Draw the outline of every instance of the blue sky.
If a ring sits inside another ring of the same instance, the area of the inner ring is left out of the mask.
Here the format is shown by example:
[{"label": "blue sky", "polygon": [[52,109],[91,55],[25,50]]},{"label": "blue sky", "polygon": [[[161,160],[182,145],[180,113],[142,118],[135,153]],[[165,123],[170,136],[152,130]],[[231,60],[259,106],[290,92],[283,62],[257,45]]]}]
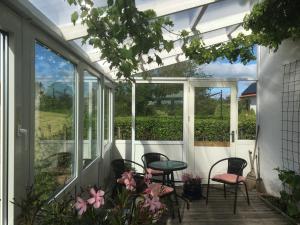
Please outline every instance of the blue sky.
[{"label": "blue sky", "polygon": [[[75,66],[69,61],[55,53],[49,49],[38,43],[36,43],[35,52],[36,50],[35,60],[36,82],[42,82],[44,88],[47,89],[48,86],[55,82],[59,82],[68,83],[73,87],[75,80]],[[216,78],[246,78],[256,80],[256,61],[252,61],[246,65],[244,65],[239,61],[235,63],[231,64],[225,59],[218,59],[217,61],[209,64],[201,65],[199,68],[201,71]],[[238,93],[239,95],[253,82],[245,81],[239,81],[238,84]],[[229,95],[229,90],[224,88],[224,96]],[[254,51],[256,55],[256,47]]]},{"label": "blue sky", "polygon": [[[199,68],[200,70],[208,75],[210,75],[215,78],[243,78],[252,80],[256,80],[257,78],[257,74],[256,67],[257,69],[257,64],[256,60],[254,60],[245,65],[242,64],[239,59],[236,63],[231,64],[227,59],[218,59],[217,61],[209,64],[201,65]],[[238,93],[239,97],[240,95],[250,84],[254,82],[255,81],[239,81],[238,84]],[[257,55],[257,47],[255,47],[254,50],[254,54]],[[229,94],[228,89],[223,91],[226,93]]]},{"label": "blue sky", "polygon": [[70,87],[74,86],[75,78],[75,66],[69,61],[60,56],[49,49],[38,43],[36,43],[35,48],[35,76],[36,82],[41,82],[44,88],[47,89],[51,84],[56,83],[66,83],[70,84]]}]

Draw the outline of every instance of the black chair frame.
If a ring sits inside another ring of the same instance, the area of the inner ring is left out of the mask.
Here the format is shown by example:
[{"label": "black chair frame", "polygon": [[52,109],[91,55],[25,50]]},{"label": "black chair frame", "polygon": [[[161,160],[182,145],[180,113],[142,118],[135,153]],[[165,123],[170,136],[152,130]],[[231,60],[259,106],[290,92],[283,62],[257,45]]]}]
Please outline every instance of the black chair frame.
[{"label": "black chair frame", "polygon": [[[144,173],[136,173],[134,174],[139,178],[143,177],[147,172],[146,168],[140,164],[135,162],[131,160],[125,159],[116,159],[111,162],[115,175],[115,180],[116,180],[122,176],[123,172],[126,172],[125,163],[130,163],[136,165],[141,168],[143,168]],[[112,191],[113,195],[117,193],[118,189],[119,188],[120,188],[124,185],[119,185],[116,181],[116,183]],[[166,197],[170,198],[170,197],[174,192],[176,195],[175,188],[174,191],[162,197]],[[172,216],[174,219],[175,215],[174,208],[172,204]],[[178,207],[178,212],[179,222],[181,222],[181,217],[179,208]],[[131,215],[135,208],[135,204],[132,204],[131,211]],[[142,190],[140,190],[136,192],[140,193],[145,190],[140,189]],[[116,164],[119,164],[121,167],[115,167]],[[133,219],[130,216],[129,220]],[[123,165],[125,166],[123,167],[122,168],[122,164]],[[135,177],[136,180],[136,176]]]},{"label": "black chair frame", "polygon": [[[235,190],[234,195],[235,193],[234,202],[234,214],[236,214],[237,198],[238,184],[243,183],[245,188],[248,205],[250,205],[250,201],[249,198],[247,185],[245,181],[239,181],[239,177],[243,175],[243,171],[246,167],[247,165],[247,161],[241,158],[233,157],[228,157],[230,158],[225,158],[220,160],[213,164],[209,171],[208,182],[207,187],[206,206],[208,203],[209,192],[210,186],[210,180],[212,180],[218,182],[223,183],[224,189],[224,197],[226,200],[226,184],[229,185],[235,185]],[[237,175],[236,181],[235,183],[225,182],[217,180],[211,179],[211,173],[214,167],[224,161],[228,161],[228,164],[227,173],[229,173]]]}]

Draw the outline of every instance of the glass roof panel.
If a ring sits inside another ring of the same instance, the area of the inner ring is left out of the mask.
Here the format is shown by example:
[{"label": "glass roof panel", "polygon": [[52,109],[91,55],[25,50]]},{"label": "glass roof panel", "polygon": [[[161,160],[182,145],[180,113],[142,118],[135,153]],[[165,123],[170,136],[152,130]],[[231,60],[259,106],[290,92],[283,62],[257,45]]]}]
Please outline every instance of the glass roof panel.
[{"label": "glass roof panel", "polygon": [[[190,31],[193,22],[198,15],[201,8],[198,6],[204,3],[214,3],[208,5],[196,28],[202,33],[201,35],[205,43],[209,45],[221,42],[228,41],[228,34],[233,27],[242,22],[245,13],[249,12],[251,8],[250,1],[244,0],[217,0],[213,1],[205,0],[162,0],[136,0],[137,7],[141,10],[150,9],[156,9],[158,15],[168,16],[174,23],[174,26],[171,30],[176,33],[183,29]],[[76,10],[78,10],[78,6],[70,6],[66,0],[52,0],[48,1],[44,0],[27,0],[30,2],[55,24],[59,27],[71,24],[71,14]],[[182,41],[179,40],[175,42],[175,49],[168,53],[165,51],[159,54],[170,64],[186,59],[182,54],[181,47]],[[96,50],[90,44],[82,45],[80,35],[78,39],[74,40],[75,44],[79,46],[84,52],[95,53]],[[177,40],[179,37],[164,30],[165,36],[168,39]],[[107,0],[94,0],[96,6],[102,7],[106,6]],[[239,28],[230,33],[232,37],[236,36],[239,31],[244,31],[240,26]],[[106,71],[109,64],[102,61],[98,62]],[[211,68],[212,64],[204,66],[208,70]],[[154,53],[150,51],[150,55]]]},{"label": "glass roof panel", "polygon": [[82,48],[85,52],[90,52],[94,50],[95,50],[93,46],[89,44],[82,44],[82,40],[84,39],[81,38],[79,39],[74,40],[75,44]]},{"label": "glass roof panel", "polygon": [[[30,2],[47,17],[55,24],[58,26],[71,23],[71,15],[74,11],[79,9],[78,6],[70,6],[66,0],[29,0],[29,3]],[[95,0],[95,5],[101,7],[106,6],[106,0]]]}]

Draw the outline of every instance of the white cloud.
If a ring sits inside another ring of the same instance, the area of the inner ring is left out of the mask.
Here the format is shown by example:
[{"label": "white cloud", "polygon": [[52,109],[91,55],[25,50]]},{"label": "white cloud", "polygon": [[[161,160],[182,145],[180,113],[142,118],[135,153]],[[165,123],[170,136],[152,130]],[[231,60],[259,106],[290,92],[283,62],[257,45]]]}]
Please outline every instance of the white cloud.
[{"label": "white cloud", "polygon": [[224,78],[249,78],[256,79],[256,64],[243,65],[242,63],[237,63],[233,64],[227,63],[214,62],[216,63],[207,64],[200,66],[200,70],[206,74],[208,75],[212,75],[213,77]]}]

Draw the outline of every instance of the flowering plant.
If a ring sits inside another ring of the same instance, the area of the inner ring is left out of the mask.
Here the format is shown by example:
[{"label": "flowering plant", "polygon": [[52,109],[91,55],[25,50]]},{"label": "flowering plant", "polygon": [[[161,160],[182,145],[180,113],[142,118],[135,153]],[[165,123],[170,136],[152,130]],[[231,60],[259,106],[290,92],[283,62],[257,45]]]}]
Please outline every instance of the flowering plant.
[{"label": "flowering plant", "polygon": [[[123,185],[125,187],[118,192],[117,196],[112,196],[113,198],[109,198],[103,190],[94,188],[90,188],[88,197],[81,197],[87,194],[83,193],[79,196],[77,196],[74,208],[76,208],[79,219],[82,223],[79,224],[91,224],[100,225],[104,224],[115,225],[122,225],[126,224],[130,225],[151,224],[160,218],[166,208],[164,204],[160,202],[159,193],[152,191],[151,181],[150,183],[151,174],[147,174],[143,179],[142,183],[140,179],[135,178],[134,172],[130,171],[123,173],[120,179],[117,180],[118,183]],[[143,191],[140,186],[144,186]]]},{"label": "flowering plant", "polygon": [[186,184],[201,184],[202,182],[202,178],[199,176],[195,176],[194,178],[193,174],[189,173],[183,173],[182,177],[182,181]]},{"label": "flowering plant", "polygon": [[102,190],[101,188],[95,186],[87,189],[82,189],[81,193],[75,198],[68,194],[59,199],[52,199],[50,202],[44,199],[43,194],[32,187],[27,192],[26,198],[14,202],[21,210],[17,225],[52,225],[54,224],[63,225],[132,225],[151,224],[159,220],[166,208],[164,204],[160,201],[159,195],[161,190],[154,189],[155,185],[150,181],[152,174],[138,177],[133,171],[124,172],[118,182],[122,188],[115,194],[111,194]]}]

